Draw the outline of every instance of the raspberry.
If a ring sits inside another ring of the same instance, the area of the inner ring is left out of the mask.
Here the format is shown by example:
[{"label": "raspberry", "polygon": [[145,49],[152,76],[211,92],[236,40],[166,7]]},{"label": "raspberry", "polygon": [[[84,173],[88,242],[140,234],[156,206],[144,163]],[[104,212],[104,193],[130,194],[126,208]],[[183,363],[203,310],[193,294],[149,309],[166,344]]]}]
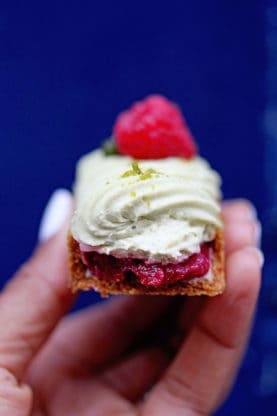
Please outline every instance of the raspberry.
[{"label": "raspberry", "polygon": [[128,110],[120,114],[115,122],[114,133],[118,150],[121,154],[128,155],[136,159],[158,159],[172,156],[183,157],[189,159],[195,156],[197,152],[193,138],[179,109],[176,105],[162,96],[156,95],[148,96],[145,100],[136,103]]}]

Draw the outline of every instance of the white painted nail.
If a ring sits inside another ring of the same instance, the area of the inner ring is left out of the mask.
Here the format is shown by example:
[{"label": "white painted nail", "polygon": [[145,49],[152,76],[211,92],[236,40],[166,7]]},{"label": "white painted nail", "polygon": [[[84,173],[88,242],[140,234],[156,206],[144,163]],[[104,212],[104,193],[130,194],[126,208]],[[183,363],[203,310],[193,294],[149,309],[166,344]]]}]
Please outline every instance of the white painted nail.
[{"label": "white painted nail", "polygon": [[256,227],[256,244],[259,249],[261,246],[262,230],[261,223],[258,221],[257,220]]},{"label": "white painted nail", "polygon": [[252,220],[256,221],[258,217],[257,211],[256,208],[252,202],[248,200],[242,200],[245,201],[247,203],[248,209],[246,215],[246,219]]},{"label": "white painted nail", "polygon": [[256,220],[257,220],[258,216],[257,211],[255,207],[251,202],[249,206],[251,214],[251,219]]},{"label": "white painted nail", "polygon": [[57,189],[52,195],[49,200],[44,210],[40,224],[39,228],[38,237],[39,242],[45,242],[55,234],[63,224],[69,211],[71,207],[72,199],[71,194],[68,190],[64,189]]},{"label": "white painted nail", "polygon": [[244,250],[246,250],[250,252],[254,253],[258,260],[261,268],[263,267],[264,263],[264,255],[262,251],[258,248],[253,246],[249,246],[244,248]]},{"label": "white painted nail", "polygon": [[245,199],[242,199],[240,200],[246,204],[248,208],[246,214],[246,219],[249,220],[257,220],[258,216],[256,208],[253,203],[249,200]]}]

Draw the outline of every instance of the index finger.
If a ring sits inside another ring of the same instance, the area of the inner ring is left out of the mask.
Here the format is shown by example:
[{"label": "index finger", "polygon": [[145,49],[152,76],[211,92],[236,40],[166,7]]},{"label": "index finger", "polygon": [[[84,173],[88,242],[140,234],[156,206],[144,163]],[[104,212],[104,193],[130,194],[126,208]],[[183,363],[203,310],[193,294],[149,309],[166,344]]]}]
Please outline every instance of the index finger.
[{"label": "index finger", "polygon": [[33,257],[17,272],[15,276],[2,291],[0,298],[0,367],[7,369],[20,381],[27,366],[42,344],[47,338],[60,318],[70,306],[74,298],[68,287],[68,266],[66,242],[67,223],[62,230],[56,235],[37,249]]}]

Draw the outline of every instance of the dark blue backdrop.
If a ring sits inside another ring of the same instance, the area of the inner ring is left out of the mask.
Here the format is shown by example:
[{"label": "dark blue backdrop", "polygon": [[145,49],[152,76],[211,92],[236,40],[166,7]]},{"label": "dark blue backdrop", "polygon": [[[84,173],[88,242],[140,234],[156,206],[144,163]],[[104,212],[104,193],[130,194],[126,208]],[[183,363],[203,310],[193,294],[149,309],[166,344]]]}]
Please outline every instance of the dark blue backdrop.
[{"label": "dark blue backdrop", "polygon": [[[97,146],[100,140],[109,135],[116,115],[133,101],[151,93],[162,93],[179,103],[198,142],[201,151],[222,174],[224,183],[223,190],[226,197],[242,196],[251,199],[258,207],[260,214],[265,211],[266,197],[264,193],[264,167],[263,163],[264,141],[261,124],[265,100],[265,7],[263,2],[250,0],[228,2],[211,0],[189,2],[174,0],[164,2],[140,0],[140,2],[103,0],[102,2],[82,1],[61,1],[53,2],[23,1],[0,3],[0,95],[1,99],[0,134],[1,176],[0,174],[2,279],[3,283],[31,251],[37,237],[37,229],[42,210],[52,190],[59,186],[71,187],[76,159],[82,154]],[[259,350],[255,343],[249,350],[235,391],[219,415],[258,414],[267,404],[258,398]]]}]

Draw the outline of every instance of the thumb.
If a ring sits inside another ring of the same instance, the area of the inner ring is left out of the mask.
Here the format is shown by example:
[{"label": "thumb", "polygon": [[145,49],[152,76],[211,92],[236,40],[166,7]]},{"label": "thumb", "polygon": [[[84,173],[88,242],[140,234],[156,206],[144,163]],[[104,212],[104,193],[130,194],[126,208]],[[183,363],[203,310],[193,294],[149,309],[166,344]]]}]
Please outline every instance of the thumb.
[{"label": "thumb", "polygon": [[[70,306],[73,300],[73,296],[68,287],[68,275],[66,239],[68,227],[68,218],[72,205],[70,193],[67,192],[67,208],[63,214],[65,222],[59,231],[52,237],[38,247],[33,255],[19,270],[3,290],[0,296],[0,368],[7,369],[17,380],[21,380],[28,365],[40,347],[45,341],[61,317]],[[53,216],[53,206],[57,205],[57,201],[60,197],[56,191],[47,212]],[[48,236],[45,230],[47,221],[45,216],[43,220],[44,232],[39,234],[49,237],[50,233],[48,228]],[[54,227],[52,225],[52,234]]]}]

